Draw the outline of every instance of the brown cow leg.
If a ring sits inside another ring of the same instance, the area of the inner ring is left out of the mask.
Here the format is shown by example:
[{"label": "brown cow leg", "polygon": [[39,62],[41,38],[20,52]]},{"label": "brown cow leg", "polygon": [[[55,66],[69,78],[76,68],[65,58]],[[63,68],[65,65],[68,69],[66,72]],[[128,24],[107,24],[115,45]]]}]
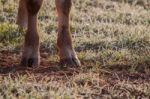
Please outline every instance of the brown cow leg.
[{"label": "brown cow leg", "polygon": [[56,1],[56,5],[58,16],[58,35],[57,44],[59,52],[60,60],[60,64],[61,66],[65,66],[65,65],[73,67],[77,67],[81,65],[79,60],[78,59],[78,58],[72,45],[72,40],[70,32],[69,15],[71,7],[71,0],[54,0]]},{"label": "brown cow leg", "polygon": [[27,31],[25,36],[25,40],[24,49],[22,57],[21,65],[24,66],[34,67],[39,65],[40,61],[39,43],[39,35],[37,29],[37,15],[40,8],[42,4],[42,1],[44,0],[26,0],[26,4],[28,16],[28,22]]},{"label": "brown cow leg", "polygon": [[26,0],[20,0],[19,5],[18,13],[17,20],[17,24],[22,28],[27,28],[28,15],[27,14]]}]

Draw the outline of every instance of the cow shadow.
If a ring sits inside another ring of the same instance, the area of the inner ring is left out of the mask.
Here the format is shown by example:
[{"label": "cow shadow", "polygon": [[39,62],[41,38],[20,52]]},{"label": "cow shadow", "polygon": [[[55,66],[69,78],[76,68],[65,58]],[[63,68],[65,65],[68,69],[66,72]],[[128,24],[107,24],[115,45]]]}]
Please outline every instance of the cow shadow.
[{"label": "cow shadow", "polygon": [[21,67],[20,65],[16,64],[11,66],[7,66],[6,68],[6,66],[2,67],[0,67],[0,75],[4,75],[15,74],[25,75],[26,74],[35,74],[50,75],[55,75],[62,76],[64,75],[71,76],[75,73],[78,73],[79,68],[68,68],[70,67],[66,68],[61,68],[63,67],[59,66],[57,62],[56,63],[52,63],[46,66],[40,66],[35,68],[27,67]]}]

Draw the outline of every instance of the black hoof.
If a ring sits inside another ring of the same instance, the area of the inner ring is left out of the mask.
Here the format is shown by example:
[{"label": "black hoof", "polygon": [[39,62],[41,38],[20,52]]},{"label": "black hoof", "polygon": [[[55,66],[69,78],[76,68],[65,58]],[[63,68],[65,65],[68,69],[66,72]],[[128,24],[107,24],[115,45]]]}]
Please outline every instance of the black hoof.
[{"label": "black hoof", "polygon": [[65,59],[61,59],[60,62],[60,66],[64,68],[69,67],[73,68],[77,68],[81,66],[81,64],[79,60],[75,58],[69,58]]},{"label": "black hoof", "polygon": [[35,68],[39,66],[40,60],[39,58],[32,58],[26,59],[28,58],[22,58],[20,65],[20,66],[24,67],[28,67]]}]

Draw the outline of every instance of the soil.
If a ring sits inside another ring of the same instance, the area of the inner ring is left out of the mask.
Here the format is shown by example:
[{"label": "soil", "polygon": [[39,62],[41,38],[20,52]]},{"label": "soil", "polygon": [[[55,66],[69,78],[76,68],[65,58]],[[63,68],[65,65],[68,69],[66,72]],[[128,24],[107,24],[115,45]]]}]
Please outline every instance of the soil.
[{"label": "soil", "polygon": [[[17,73],[22,74],[27,74],[29,73],[38,75],[37,74],[44,76],[52,76],[63,77],[67,75],[67,76],[71,76],[80,72],[80,68],[67,68],[63,69],[59,66],[57,61],[51,61],[50,58],[50,54],[45,53],[41,53],[41,63],[39,67],[35,68],[28,68],[19,66],[19,61],[20,63],[21,56],[20,52],[16,52],[5,51],[1,52],[0,53],[0,75],[6,75],[11,74],[16,75]],[[150,77],[149,79],[150,74],[142,73],[136,72],[138,73],[129,73],[128,71],[120,69],[118,70],[117,71],[118,67],[117,65],[117,69],[103,70],[105,69],[100,70],[99,73],[101,75],[105,75],[106,78],[109,79],[113,80],[118,79],[117,76],[118,74],[120,80],[139,80],[150,81]],[[88,63],[86,62],[81,64],[85,66],[82,66],[82,72],[87,72],[90,68],[91,70],[92,66],[88,66]],[[125,67],[124,65],[123,67]]]},{"label": "soil", "polygon": [[53,75],[57,76],[55,75],[61,76],[65,75],[70,76],[74,74],[74,73],[78,73],[78,69],[73,69],[69,68],[65,69],[60,68],[60,65],[59,67],[58,62],[54,62],[50,61],[48,57],[49,57],[49,54],[41,53],[41,62],[39,67],[35,68],[31,68],[23,67],[19,66],[19,63],[21,58],[21,54],[19,53],[14,52],[2,51],[4,52],[0,52],[0,75],[14,74],[17,73],[21,74],[32,73],[36,74],[49,75]]}]

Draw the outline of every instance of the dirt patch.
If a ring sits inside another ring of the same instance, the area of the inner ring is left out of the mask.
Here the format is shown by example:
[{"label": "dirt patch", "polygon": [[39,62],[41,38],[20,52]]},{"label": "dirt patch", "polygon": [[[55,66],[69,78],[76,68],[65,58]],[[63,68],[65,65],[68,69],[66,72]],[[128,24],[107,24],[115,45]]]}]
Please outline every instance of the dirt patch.
[{"label": "dirt patch", "polygon": [[39,67],[32,69],[34,68],[27,68],[19,66],[19,63],[21,58],[21,54],[17,53],[9,52],[5,51],[0,53],[0,74],[2,75],[13,74],[17,73],[21,74],[32,73],[36,74],[49,75],[53,75],[57,76],[55,75],[61,76],[65,75],[70,76],[74,74],[74,73],[78,73],[78,70],[77,69],[73,69],[69,68],[65,69],[60,68],[60,65],[59,67],[58,62],[53,62],[49,60],[49,54],[41,53],[41,65]]},{"label": "dirt patch", "polygon": [[[53,56],[47,53],[41,53],[41,63],[39,67],[35,68],[27,68],[19,66],[19,63],[21,58],[21,54],[17,52],[3,51],[4,52],[0,52],[0,75],[5,75],[12,74],[14,75],[18,73],[23,75],[28,73],[31,74],[51,76],[53,75],[54,76],[63,77],[67,75],[67,76],[71,76],[80,73],[87,73],[94,68],[94,64],[92,63],[86,62],[82,62],[83,67],[75,69],[70,68],[64,69],[60,68],[60,66],[58,64],[58,60],[55,60],[56,55],[55,57],[53,54]],[[133,73],[131,73],[128,71],[123,69],[123,70],[118,69],[118,67],[114,67],[117,69],[108,69],[100,68],[95,71],[100,75],[102,75],[106,77],[107,79],[116,80],[120,79],[121,80],[131,80],[129,81],[139,80],[150,81],[149,74],[141,73],[137,72]],[[91,64],[93,65],[88,65]]]}]

